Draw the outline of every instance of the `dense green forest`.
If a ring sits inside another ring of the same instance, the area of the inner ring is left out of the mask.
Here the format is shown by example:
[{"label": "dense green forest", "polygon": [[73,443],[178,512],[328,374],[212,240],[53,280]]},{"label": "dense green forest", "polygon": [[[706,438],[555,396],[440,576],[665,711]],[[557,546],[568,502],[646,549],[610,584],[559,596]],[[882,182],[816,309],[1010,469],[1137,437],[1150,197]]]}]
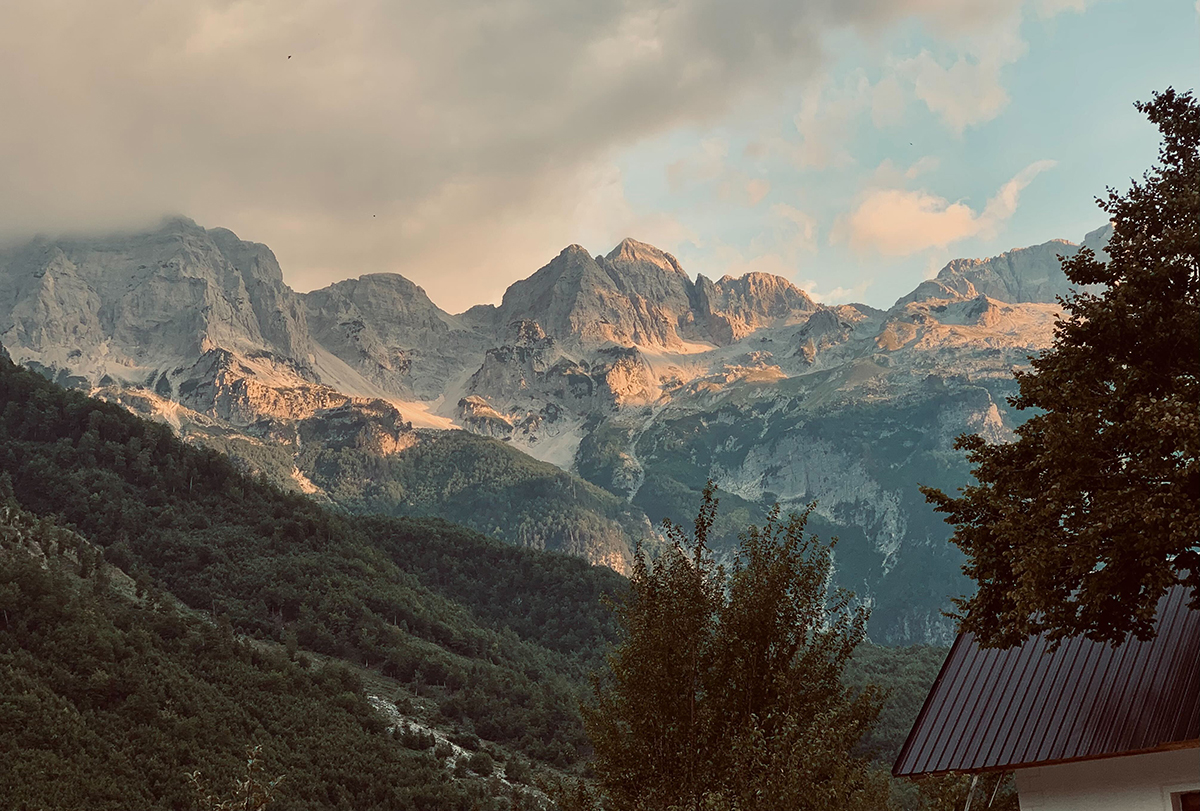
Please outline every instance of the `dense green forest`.
[{"label": "dense green forest", "polygon": [[484,780],[453,780],[435,753],[398,746],[365,696],[360,677],[344,666],[305,666],[281,648],[269,649],[236,639],[228,623],[204,622],[179,610],[170,599],[152,589],[135,596],[123,594],[109,582],[113,574],[76,535],[9,509],[0,521],[0,669],[4,682],[0,697],[0,794],[5,809],[84,808],[92,809],[193,808],[197,793],[187,775],[196,772],[211,793],[227,796],[243,771],[247,746],[261,746],[260,766],[268,779],[280,777],[273,809],[422,807],[456,809],[508,807]]},{"label": "dense green forest", "polygon": [[[245,474],[221,454],[182,443],[167,428],[48,382],[0,357],[0,474],[13,508],[44,529],[80,538],[79,549],[98,549],[96,561],[78,553],[68,565],[8,551],[2,588],[6,682],[0,690],[4,729],[23,729],[22,738],[0,742],[14,779],[0,787],[11,798],[28,797],[29,807],[73,805],[98,774],[129,775],[143,761],[156,764],[126,788],[102,788],[119,779],[94,782],[115,807],[181,807],[183,772],[199,769],[219,782],[230,780],[249,743],[262,743],[266,771],[303,775],[282,807],[485,807],[488,801],[468,775],[446,782],[448,772],[430,751],[390,740],[363,695],[392,690],[402,708],[474,747],[487,746],[487,760],[579,771],[591,752],[578,714],[587,676],[616,637],[616,625],[603,600],[626,588],[620,575],[565,555],[522,549],[438,519],[348,515]],[[944,651],[863,648],[852,677],[894,687],[894,714],[870,741],[883,761],[898,747]],[[117,600],[99,584],[98,569],[131,574],[141,598]],[[20,795],[60,772],[63,795]],[[115,684],[112,702],[88,703]],[[103,808],[103,793],[80,804]]]},{"label": "dense green forest", "polygon": [[[443,716],[488,739],[514,747],[530,757],[565,768],[588,753],[578,714],[579,687],[610,622],[597,596],[619,585],[619,579],[566,556],[541,555],[476,538],[475,549],[491,543],[494,565],[461,556],[452,545],[436,553],[440,560],[410,554],[413,546],[460,533],[443,523],[399,520],[360,522],[242,474],[221,454],[184,445],[164,426],[140,420],[120,408],[56,386],[0,359],[0,466],[10,477],[17,502],[36,515],[53,516],[105,550],[106,559],[136,576],[145,577],[192,608],[227,617],[237,633],[285,643],[291,637],[300,648],[374,668],[439,700]],[[522,559],[558,588],[502,593],[514,583],[502,562]],[[438,592],[438,582],[464,596],[463,578],[472,578],[483,618]],[[527,603],[526,640],[503,622],[505,598]],[[399,565],[409,558],[421,560],[432,587]]]},{"label": "dense green forest", "polygon": [[306,442],[298,460],[314,482],[327,490],[336,502],[363,511],[415,516],[440,516],[498,538],[535,549],[552,549],[624,566],[633,541],[641,534],[646,517],[618,497],[547,462],[538,461],[495,439],[480,437],[461,430],[425,433],[414,447],[396,456],[383,456],[356,448],[334,448]]},{"label": "dense green forest", "polygon": [[247,469],[260,472],[284,488],[295,488],[293,470],[299,470],[334,503],[355,513],[418,517],[440,517],[509,543],[536,549],[561,551],[621,568],[627,563],[634,542],[646,534],[647,520],[642,511],[607,491],[552,464],[536,460],[500,440],[460,431],[420,430],[405,436],[414,443],[400,454],[382,454],[371,445],[372,415],[343,411],[335,415],[326,414],[296,422],[293,429],[274,432],[265,440],[209,426],[189,426],[189,436],[234,458]]}]

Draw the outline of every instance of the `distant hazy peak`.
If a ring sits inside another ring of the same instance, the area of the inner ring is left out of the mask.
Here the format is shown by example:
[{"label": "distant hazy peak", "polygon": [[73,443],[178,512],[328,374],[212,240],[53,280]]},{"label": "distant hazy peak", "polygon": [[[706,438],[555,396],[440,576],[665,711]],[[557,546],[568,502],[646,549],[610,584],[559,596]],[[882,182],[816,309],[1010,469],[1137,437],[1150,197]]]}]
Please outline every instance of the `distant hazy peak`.
[{"label": "distant hazy peak", "polygon": [[743,310],[755,312],[759,317],[781,317],[793,312],[809,312],[820,307],[807,293],[783,277],[761,272],[751,272],[738,277],[727,275],[714,283],[701,275],[696,281],[700,300],[708,302],[707,306],[716,311]]},{"label": "distant hazy peak", "polygon": [[1107,261],[1108,257],[1105,249],[1113,233],[1113,226],[1110,221],[1103,226],[1092,231],[1086,234],[1082,243],[1082,247],[1087,247],[1094,251],[1100,260]]},{"label": "distant hazy peak", "polygon": [[718,286],[729,288],[739,287],[747,291],[760,291],[783,292],[789,295],[800,297],[811,300],[807,293],[784,277],[768,273],[755,271],[746,273],[739,277],[728,275],[723,276],[717,283]]},{"label": "distant hazy peak", "polygon": [[[987,259],[955,259],[948,263],[935,278],[922,283],[911,293],[898,300],[895,306],[899,307],[911,302],[932,299],[971,299],[981,295],[1006,303],[1054,303],[1059,296],[1067,295],[1074,287],[1063,273],[1059,257],[1070,257],[1079,251],[1080,245],[1061,239],[1055,239],[1038,245],[1014,249]],[[1105,226],[1088,233],[1084,244],[1101,254],[1111,232],[1111,226]]]}]

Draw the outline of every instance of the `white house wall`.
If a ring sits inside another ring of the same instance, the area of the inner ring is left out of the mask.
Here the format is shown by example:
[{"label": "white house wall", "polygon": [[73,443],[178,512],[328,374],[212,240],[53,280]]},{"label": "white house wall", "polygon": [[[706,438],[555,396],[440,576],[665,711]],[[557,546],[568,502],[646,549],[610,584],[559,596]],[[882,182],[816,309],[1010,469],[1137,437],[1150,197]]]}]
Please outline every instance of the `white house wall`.
[{"label": "white house wall", "polygon": [[1172,811],[1171,793],[1190,790],[1200,790],[1200,749],[1188,749],[1022,769],[1015,772],[1021,811]]}]

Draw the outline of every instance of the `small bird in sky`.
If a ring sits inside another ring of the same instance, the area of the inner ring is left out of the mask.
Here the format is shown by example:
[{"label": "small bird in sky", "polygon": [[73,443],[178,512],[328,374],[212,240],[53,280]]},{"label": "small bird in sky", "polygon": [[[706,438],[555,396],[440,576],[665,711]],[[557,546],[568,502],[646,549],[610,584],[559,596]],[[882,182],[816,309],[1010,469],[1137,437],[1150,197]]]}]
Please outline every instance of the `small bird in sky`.
[{"label": "small bird in sky", "polygon": [[290,60],[292,57],[291,55],[287,55],[289,56],[286,58]]}]

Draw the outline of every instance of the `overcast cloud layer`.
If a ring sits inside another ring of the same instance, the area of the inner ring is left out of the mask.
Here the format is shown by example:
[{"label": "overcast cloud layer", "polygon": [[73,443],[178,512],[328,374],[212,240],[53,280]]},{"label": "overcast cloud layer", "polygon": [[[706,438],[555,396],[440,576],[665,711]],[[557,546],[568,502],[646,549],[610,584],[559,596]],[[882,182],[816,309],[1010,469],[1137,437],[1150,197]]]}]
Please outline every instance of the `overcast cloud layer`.
[{"label": "overcast cloud layer", "polygon": [[[611,155],[639,139],[683,124],[702,123],[818,74],[826,62],[821,46],[832,33],[870,36],[913,17],[947,37],[976,37],[1013,18],[1019,0],[682,0],[678,2],[487,0],[445,3],[297,0],[167,3],[43,0],[36,3],[0,1],[0,233],[0,237],[139,226],[172,211],[189,215],[205,226],[224,225],[276,249],[291,283],[303,290],[363,272],[393,270],[412,277],[451,310],[494,296],[512,279],[527,274],[598,217],[613,232],[638,226],[643,238],[671,237],[670,223],[632,214],[613,185]],[[944,98],[976,72],[1014,55],[1008,46],[943,71],[926,54],[901,67],[960,130],[988,111],[960,110]],[[766,192],[761,182],[744,192],[754,201]]]}]

